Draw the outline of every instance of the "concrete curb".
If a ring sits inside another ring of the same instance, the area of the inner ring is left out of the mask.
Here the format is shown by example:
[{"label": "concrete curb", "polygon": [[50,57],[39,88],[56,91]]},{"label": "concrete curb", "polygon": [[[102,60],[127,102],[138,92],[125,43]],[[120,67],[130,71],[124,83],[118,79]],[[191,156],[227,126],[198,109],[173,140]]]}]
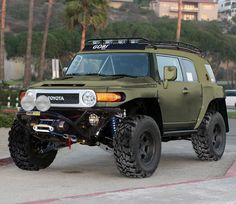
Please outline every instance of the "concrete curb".
[{"label": "concrete curb", "polygon": [[224,176],[225,177],[235,177],[236,175],[236,162],[235,160],[230,168],[229,168]]},{"label": "concrete curb", "polygon": [[13,161],[11,157],[6,157],[8,158],[4,158],[0,159],[0,167],[3,166],[9,165],[9,164],[13,163]]},{"label": "concrete curb", "polygon": [[131,188],[115,190],[111,191],[97,192],[85,194],[80,194],[72,196],[67,197],[55,198],[48,199],[35,201],[19,203],[22,204],[47,204],[57,202],[57,203],[69,200],[76,200],[82,198],[88,198],[115,193],[130,192],[137,190],[154,189],[170,187],[186,184],[192,184],[204,182],[209,181],[217,180],[221,180],[229,178],[234,177],[236,176],[236,161],[234,161],[232,165],[225,174],[225,176],[206,179],[192,180],[175,183],[164,184],[160,185],[151,186],[141,187]]}]

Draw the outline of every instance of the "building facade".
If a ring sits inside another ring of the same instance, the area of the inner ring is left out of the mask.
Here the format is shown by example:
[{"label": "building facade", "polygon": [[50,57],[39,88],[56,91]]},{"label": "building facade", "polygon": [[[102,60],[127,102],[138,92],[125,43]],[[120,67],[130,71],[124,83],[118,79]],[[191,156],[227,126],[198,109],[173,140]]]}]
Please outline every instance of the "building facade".
[{"label": "building facade", "polygon": [[110,0],[109,2],[109,6],[113,8],[118,9],[125,3],[133,3],[133,0]]},{"label": "building facade", "polygon": [[18,58],[20,59],[9,60],[5,59],[4,68],[5,75],[5,79],[3,80],[13,80],[22,79],[24,76],[24,69],[25,65],[24,63],[24,59],[22,59]]},{"label": "building facade", "polygon": [[226,18],[230,19],[235,16],[236,16],[236,0],[223,0],[219,1],[219,12],[222,17],[226,17]]},{"label": "building facade", "polygon": [[[218,18],[218,4],[217,0],[183,0],[182,11],[182,18],[185,20],[194,20],[203,21],[201,20],[208,21],[217,20]],[[157,16],[161,17],[166,16],[170,17],[171,18],[177,18],[178,14],[178,0],[156,0],[150,2],[150,9],[154,10]]]}]

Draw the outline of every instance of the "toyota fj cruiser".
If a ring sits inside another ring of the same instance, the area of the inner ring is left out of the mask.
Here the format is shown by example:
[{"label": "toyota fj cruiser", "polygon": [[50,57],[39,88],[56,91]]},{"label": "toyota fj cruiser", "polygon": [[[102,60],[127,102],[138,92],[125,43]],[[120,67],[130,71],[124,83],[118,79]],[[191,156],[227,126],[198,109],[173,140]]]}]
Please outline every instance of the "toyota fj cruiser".
[{"label": "toyota fj cruiser", "polygon": [[226,141],[226,133],[229,129],[223,88],[217,85],[210,64],[202,56],[201,50],[188,44],[173,42],[152,42],[141,38],[139,39],[97,39],[87,41],[84,50],[75,56],[65,73],[63,78],[39,83],[32,86],[26,91],[20,91],[21,105],[14,123],[9,133],[9,147],[11,156],[18,167],[25,170],[36,170],[47,168],[53,161],[59,149],[78,143],[91,146],[102,145],[114,152],[115,161],[119,171],[124,175],[130,177],[147,177],[152,175],[158,166],[161,154],[161,142],[183,139],[192,141],[193,148],[200,160],[216,161],[220,159],[224,153]]}]

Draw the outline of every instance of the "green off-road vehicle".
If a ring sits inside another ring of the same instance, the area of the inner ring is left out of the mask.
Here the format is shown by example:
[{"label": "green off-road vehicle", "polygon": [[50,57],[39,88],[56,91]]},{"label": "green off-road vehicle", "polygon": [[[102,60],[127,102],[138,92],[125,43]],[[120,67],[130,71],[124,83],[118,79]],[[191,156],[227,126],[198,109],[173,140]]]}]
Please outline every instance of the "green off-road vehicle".
[{"label": "green off-road vehicle", "polygon": [[48,167],[53,161],[60,148],[69,147],[77,143],[90,146],[102,146],[114,152],[115,161],[119,171],[124,175],[130,177],[147,177],[152,175],[158,166],[161,154],[161,142],[183,139],[190,140],[197,155],[201,160],[216,161],[220,159],[224,152],[226,141],[226,133],[229,129],[223,88],[217,85],[210,64],[202,56],[202,52],[197,48],[188,44],[172,42],[153,42],[143,39],[100,39],[87,41],[84,50],[75,56],[65,73],[63,78],[39,83],[32,86],[26,91],[21,91],[21,107],[17,114],[17,117],[9,133],[9,147],[12,158],[18,167],[25,170],[38,170]]}]

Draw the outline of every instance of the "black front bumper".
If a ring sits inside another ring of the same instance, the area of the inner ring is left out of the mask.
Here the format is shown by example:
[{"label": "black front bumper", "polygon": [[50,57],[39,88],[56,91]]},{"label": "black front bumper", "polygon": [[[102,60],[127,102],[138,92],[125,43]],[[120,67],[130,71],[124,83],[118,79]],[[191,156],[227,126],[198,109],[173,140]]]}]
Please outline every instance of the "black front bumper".
[{"label": "black front bumper", "polygon": [[[72,135],[76,136],[80,140],[90,140],[96,136],[100,130],[108,124],[112,117],[121,116],[124,112],[119,108],[96,108],[84,109],[50,109],[49,111],[45,112],[34,111],[28,112],[21,110],[17,113],[17,118],[22,124],[24,126],[34,133],[33,126],[39,124],[41,120],[47,119],[56,120],[60,120],[65,121],[68,125],[70,129],[66,132],[62,132],[58,131],[50,132],[51,137],[58,137],[65,135]],[[93,126],[90,124],[88,119],[90,114],[96,114],[99,118],[99,122],[97,126]]]}]

